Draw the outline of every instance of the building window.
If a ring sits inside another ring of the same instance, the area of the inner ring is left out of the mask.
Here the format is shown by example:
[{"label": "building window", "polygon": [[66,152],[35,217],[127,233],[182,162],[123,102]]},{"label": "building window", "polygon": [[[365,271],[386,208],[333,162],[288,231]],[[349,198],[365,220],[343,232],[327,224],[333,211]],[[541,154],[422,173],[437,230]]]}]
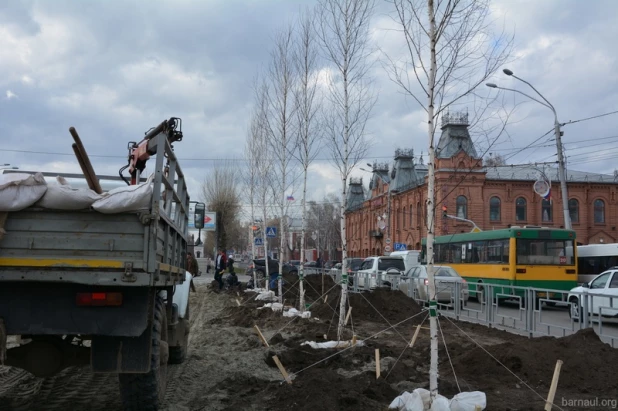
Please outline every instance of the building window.
[{"label": "building window", "polygon": [[413,209],[412,205],[409,205],[409,223],[411,228],[413,228]]},{"label": "building window", "polygon": [[456,200],[457,217],[467,219],[467,198],[464,196],[458,196]]},{"label": "building window", "polygon": [[605,223],[605,204],[603,200],[597,199],[594,203],[594,223],[598,223],[601,224]]},{"label": "building window", "polygon": [[497,197],[495,196],[490,198],[490,221],[500,221],[501,219],[501,200]]},{"label": "building window", "polygon": [[527,216],[527,202],[525,198],[521,197],[520,197],[516,199],[516,221],[526,221]]},{"label": "building window", "polygon": [[545,199],[543,199],[541,204],[542,206],[542,221],[545,222],[551,222],[553,221],[553,217],[552,206],[551,200]]},{"label": "building window", "polygon": [[422,219],[422,209],[421,204],[419,201],[417,204],[417,226],[420,230]]},{"label": "building window", "polygon": [[572,223],[579,223],[579,203],[577,199],[569,199],[568,206],[570,219]]},{"label": "building window", "polygon": [[401,229],[404,229],[406,226],[406,213],[405,206],[403,206],[401,210],[402,214],[402,224]]}]

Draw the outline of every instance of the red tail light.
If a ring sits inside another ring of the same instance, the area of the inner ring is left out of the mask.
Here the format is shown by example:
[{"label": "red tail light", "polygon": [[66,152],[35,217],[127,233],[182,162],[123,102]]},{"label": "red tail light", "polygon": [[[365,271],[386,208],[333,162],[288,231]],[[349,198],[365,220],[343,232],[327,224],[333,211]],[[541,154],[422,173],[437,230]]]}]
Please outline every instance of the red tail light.
[{"label": "red tail light", "polygon": [[79,306],[122,306],[122,293],[118,292],[85,292],[83,293],[77,293],[76,298],[76,304]]}]

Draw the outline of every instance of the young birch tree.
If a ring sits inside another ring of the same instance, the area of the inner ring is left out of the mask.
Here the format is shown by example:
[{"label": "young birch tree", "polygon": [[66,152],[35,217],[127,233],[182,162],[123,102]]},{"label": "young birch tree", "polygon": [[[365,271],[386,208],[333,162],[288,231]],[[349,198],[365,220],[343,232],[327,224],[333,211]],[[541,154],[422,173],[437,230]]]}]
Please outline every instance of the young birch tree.
[{"label": "young birch tree", "polygon": [[404,36],[407,45],[406,56],[403,61],[396,61],[390,58],[389,70],[392,79],[426,111],[429,150],[427,212],[427,263],[429,282],[431,355],[430,368],[430,390],[432,401],[438,393],[438,354],[436,289],[433,278],[435,218],[435,150],[434,143],[438,119],[449,107],[475,100],[478,96],[475,92],[509,57],[512,46],[512,38],[503,33],[493,34],[489,20],[489,0],[391,0],[395,7],[395,20]]},{"label": "young birch tree", "polygon": [[[245,187],[249,197],[250,213],[250,222],[249,226],[252,228],[256,221],[256,201],[259,189],[258,184],[259,178],[258,174],[261,151],[259,143],[260,125],[259,111],[255,110],[251,118],[247,140],[245,146],[245,156],[247,166],[243,172]],[[254,232],[253,229],[249,236],[249,241],[251,241],[251,260],[256,260]],[[259,288],[256,270],[254,268],[253,273],[254,288]]]},{"label": "young birch tree", "polygon": [[262,241],[264,249],[265,267],[265,289],[269,290],[269,279],[270,275],[268,261],[268,243],[266,235],[267,218],[269,203],[271,199],[273,180],[273,172],[272,165],[274,161],[271,148],[269,144],[268,119],[268,85],[261,81],[256,88],[256,105],[251,122],[251,132],[252,148],[256,154],[255,160],[252,165],[255,169],[255,186],[256,196],[261,213],[261,225]]},{"label": "young birch tree", "polygon": [[282,302],[282,291],[283,251],[286,246],[285,242],[286,236],[286,216],[288,207],[287,194],[293,180],[290,175],[292,154],[296,142],[294,138],[294,125],[295,121],[294,110],[293,88],[295,84],[295,73],[292,59],[293,47],[293,30],[290,25],[276,34],[274,49],[271,53],[271,60],[267,75],[267,80],[269,84],[268,103],[268,113],[267,118],[268,122],[269,142],[275,160],[274,164],[277,177],[273,188],[276,192],[275,196],[280,215],[279,233],[280,243],[279,273],[278,280],[278,294],[279,302]]},{"label": "young birch tree", "polygon": [[327,135],[334,162],[339,171],[342,185],[340,215],[342,254],[342,268],[341,295],[337,339],[342,340],[346,310],[348,280],[346,263],[347,251],[345,213],[347,206],[347,180],[353,168],[366,153],[368,147],[365,137],[365,127],[376,99],[371,91],[371,80],[369,75],[371,52],[369,45],[369,26],[374,7],[374,0],[320,0],[318,6],[318,33],[325,58],[331,65],[333,74],[330,79],[328,98],[331,103],[325,121]]},{"label": "young birch tree", "polygon": [[317,144],[322,137],[319,122],[319,111],[321,103],[318,88],[317,46],[313,23],[314,15],[306,10],[299,19],[294,48],[293,59],[295,70],[298,76],[294,93],[297,122],[297,135],[298,141],[296,155],[302,167],[303,186],[301,204],[302,212],[299,276],[300,298],[300,311],[305,312],[304,286],[305,241],[307,222],[307,213],[306,208],[308,168],[315,158],[319,150]]}]

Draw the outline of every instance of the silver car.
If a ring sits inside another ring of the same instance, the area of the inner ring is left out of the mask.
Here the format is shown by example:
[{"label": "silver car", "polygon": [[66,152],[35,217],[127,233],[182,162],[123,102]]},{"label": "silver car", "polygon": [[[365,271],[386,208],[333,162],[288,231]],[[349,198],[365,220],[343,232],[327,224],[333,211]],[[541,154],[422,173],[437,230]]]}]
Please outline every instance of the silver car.
[{"label": "silver car", "polygon": [[[439,303],[451,303],[454,299],[456,283],[460,283],[461,297],[462,305],[468,302],[469,294],[468,286],[465,280],[450,266],[446,266],[434,265],[434,280],[436,288],[436,298]],[[412,295],[416,299],[424,301],[429,301],[427,265],[420,265],[411,268],[402,275],[399,289],[408,295]],[[407,293],[410,287],[411,294]]]}]

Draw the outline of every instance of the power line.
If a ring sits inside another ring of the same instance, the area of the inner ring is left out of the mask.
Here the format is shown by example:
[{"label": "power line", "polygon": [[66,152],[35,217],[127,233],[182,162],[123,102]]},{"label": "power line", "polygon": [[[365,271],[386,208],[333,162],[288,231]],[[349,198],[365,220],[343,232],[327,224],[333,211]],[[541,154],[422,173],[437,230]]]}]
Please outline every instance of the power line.
[{"label": "power line", "polygon": [[590,120],[602,117],[611,115],[616,114],[618,113],[618,109],[617,111],[615,111],[598,115],[585,118],[577,120],[572,120],[562,124],[563,125],[567,125],[576,123]]}]

